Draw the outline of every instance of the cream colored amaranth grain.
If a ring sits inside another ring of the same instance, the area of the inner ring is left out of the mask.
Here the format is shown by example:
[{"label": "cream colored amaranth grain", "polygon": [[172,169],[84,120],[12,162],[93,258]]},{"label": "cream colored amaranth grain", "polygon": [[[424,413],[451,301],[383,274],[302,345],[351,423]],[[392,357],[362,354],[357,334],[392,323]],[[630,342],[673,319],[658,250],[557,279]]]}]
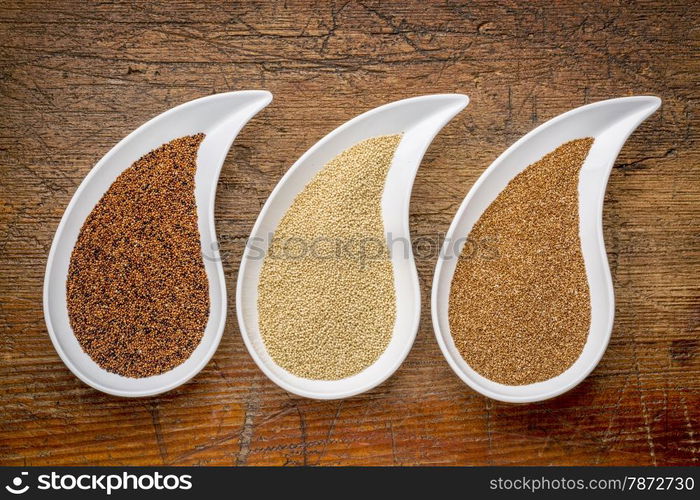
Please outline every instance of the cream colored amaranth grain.
[{"label": "cream colored amaranth grain", "polygon": [[510,385],[522,385],[543,381],[559,375],[575,362],[584,347],[590,326],[590,297],[579,237],[578,185],[580,169],[594,140],[587,138],[568,142],[528,167],[513,179],[482,215],[473,228],[458,263],[452,283],[449,305],[450,328],[457,348],[470,366],[483,376],[497,382]]},{"label": "cream colored amaranth grain", "polygon": [[[386,244],[381,209],[381,198],[387,173],[401,135],[373,137],[356,144],[333,159],[313,178],[296,198],[278,226],[262,267],[258,291],[258,307],[260,332],[268,353],[277,364],[297,376],[320,380],[336,380],[356,374],[373,363],[386,348],[391,338],[396,316],[393,272]],[[366,259],[334,251],[336,242],[356,243],[364,240],[379,242],[383,245],[375,258]],[[303,252],[312,242],[317,244],[317,253]]]}]

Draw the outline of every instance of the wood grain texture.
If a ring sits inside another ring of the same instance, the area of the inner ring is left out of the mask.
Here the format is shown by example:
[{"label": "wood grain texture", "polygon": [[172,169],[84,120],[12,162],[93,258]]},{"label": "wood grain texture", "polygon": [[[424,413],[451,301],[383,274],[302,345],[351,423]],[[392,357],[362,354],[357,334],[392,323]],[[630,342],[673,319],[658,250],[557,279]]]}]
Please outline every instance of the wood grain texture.
[{"label": "wood grain texture", "polygon": [[[55,2],[2,0],[0,7],[0,298],[0,463],[6,465],[119,464],[697,464],[700,453],[700,383],[698,207],[700,182],[698,136],[700,10],[696,2],[518,2],[514,1],[292,2]],[[257,368],[244,347],[235,321],[234,286],[243,246],[263,202],[286,169],[321,136],[358,113],[390,101],[419,94],[454,91],[469,94],[473,102],[437,138],[425,156],[412,196],[411,230],[421,243],[417,249],[424,304],[421,328],[410,356],[394,376],[372,392],[345,401],[321,402],[293,397],[275,386]],[[60,217],[82,178],[106,151],[145,120],[179,103],[211,93],[250,88],[270,89],[276,100],[242,130],[224,166],[217,197],[217,225],[222,241],[230,297],[228,323],[221,345],[210,364],[190,383],[161,397],[129,400],[107,396],[82,384],[65,367],[51,345],[42,316],[42,281],[47,254]],[[471,391],[451,372],[433,337],[428,304],[437,243],[435,235],[444,233],[466,192],[484,169],[514,140],[549,118],[587,102],[634,94],[658,94],[664,104],[627,142],[612,173],[605,202],[605,236],[618,300],[612,342],[597,370],[578,387],[553,401],[519,406],[495,403]]]}]

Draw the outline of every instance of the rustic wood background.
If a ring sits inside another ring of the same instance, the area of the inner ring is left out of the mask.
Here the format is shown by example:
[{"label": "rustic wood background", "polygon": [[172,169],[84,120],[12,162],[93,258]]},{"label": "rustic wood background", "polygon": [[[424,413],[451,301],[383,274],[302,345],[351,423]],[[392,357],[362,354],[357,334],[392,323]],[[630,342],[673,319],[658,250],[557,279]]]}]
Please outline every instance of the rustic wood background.
[{"label": "rustic wood background", "polygon": [[[9,465],[113,464],[697,464],[700,454],[699,217],[700,185],[698,134],[700,8],[696,2],[621,2],[573,1],[530,3],[513,1],[309,2],[62,2],[1,0],[0,5],[0,163],[1,167],[0,228],[0,464]],[[411,215],[412,234],[425,239],[418,263],[423,286],[423,322],[408,360],[389,381],[367,394],[343,401],[321,402],[293,397],[270,382],[249,357],[236,326],[233,289],[244,242],[266,197],[287,168],[320,137],[358,113],[393,100],[437,91],[469,94],[473,102],[434,140],[415,182]],[[46,257],[59,219],[82,178],[115,143],[147,119],[179,103],[216,92],[251,88],[270,89],[276,99],[241,132],[224,166],[217,199],[217,224],[226,253],[225,266],[230,294],[228,324],[217,354],[192,382],[161,397],[128,400],[107,396],[82,384],[65,367],[51,345],[42,316],[42,283]],[[663,98],[663,106],[628,140],[611,175],[605,206],[605,234],[618,299],[612,343],[596,371],[576,389],[552,401],[521,406],[496,403],[473,392],[453,374],[436,345],[429,317],[429,289],[437,248],[426,242],[447,228],[461,200],[482,171],[514,140],[549,118],[587,102],[635,94],[653,94]]]}]

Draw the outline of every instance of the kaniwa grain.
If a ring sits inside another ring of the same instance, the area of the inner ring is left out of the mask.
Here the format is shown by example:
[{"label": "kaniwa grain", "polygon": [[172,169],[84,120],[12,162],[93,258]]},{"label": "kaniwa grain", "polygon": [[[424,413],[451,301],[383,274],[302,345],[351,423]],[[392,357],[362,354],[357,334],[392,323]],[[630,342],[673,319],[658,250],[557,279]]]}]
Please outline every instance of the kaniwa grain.
[{"label": "kaniwa grain", "polygon": [[[392,267],[386,242],[380,203],[385,181],[400,135],[391,135],[372,138],[358,143],[333,159],[312,179],[295,199],[278,226],[262,267],[259,283],[258,309],[260,332],[267,351],[276,363],[294,375],[312,379],[336,380],[356,374],[372,364],[385,350],[392,336],[396,312]],[[369,241],[374,249],[369,257],[366,253],[347,249],[366,247]]]},{"label": "kaniwa grain", "polygon": [[513,179],[482,215],[470,232],[469,241],[459,258],[451,288],[449,304],[449,323],[456,347],[469,365],[486,378],[508,385],[522,385],[543,381],[561,374],[575,362],[584,347],[590,326],[590,299],[579,234],[578,185],[580,169],[593,142],[589,137],[566,143],[528,167]]},{"label": "kaniwa grain", "polygon": [[120,174],[90,213],[82,227],[71,256],[67,284],[67,303],[71,326],[83,350],[104,370],[128,377],[144,377],[161,374],[181,364],[190,356],[201,340],[209,315],[208,283],[202,257],[194,191],[197,152],[204,135],[198,134],[176,139],[148,153]]}]

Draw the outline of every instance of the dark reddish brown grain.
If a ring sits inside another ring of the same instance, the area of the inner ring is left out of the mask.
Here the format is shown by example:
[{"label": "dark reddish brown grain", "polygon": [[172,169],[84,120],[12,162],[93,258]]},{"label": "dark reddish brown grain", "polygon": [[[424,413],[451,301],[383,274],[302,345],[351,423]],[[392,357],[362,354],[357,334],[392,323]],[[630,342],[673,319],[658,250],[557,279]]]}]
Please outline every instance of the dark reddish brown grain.
[{"label": "dark reddish brown grain", "polygon": [[85,220],[72,253],[67,282],[67,302],[71,327],[83,350],[105,370],[128,377],[145,377],[164,373],[186,361],[201,340],[209,315],[208,281],[203,263],[194,190],[197,152],[204,135],[199,134],[176,139],[146,154],[118,176]]}]

